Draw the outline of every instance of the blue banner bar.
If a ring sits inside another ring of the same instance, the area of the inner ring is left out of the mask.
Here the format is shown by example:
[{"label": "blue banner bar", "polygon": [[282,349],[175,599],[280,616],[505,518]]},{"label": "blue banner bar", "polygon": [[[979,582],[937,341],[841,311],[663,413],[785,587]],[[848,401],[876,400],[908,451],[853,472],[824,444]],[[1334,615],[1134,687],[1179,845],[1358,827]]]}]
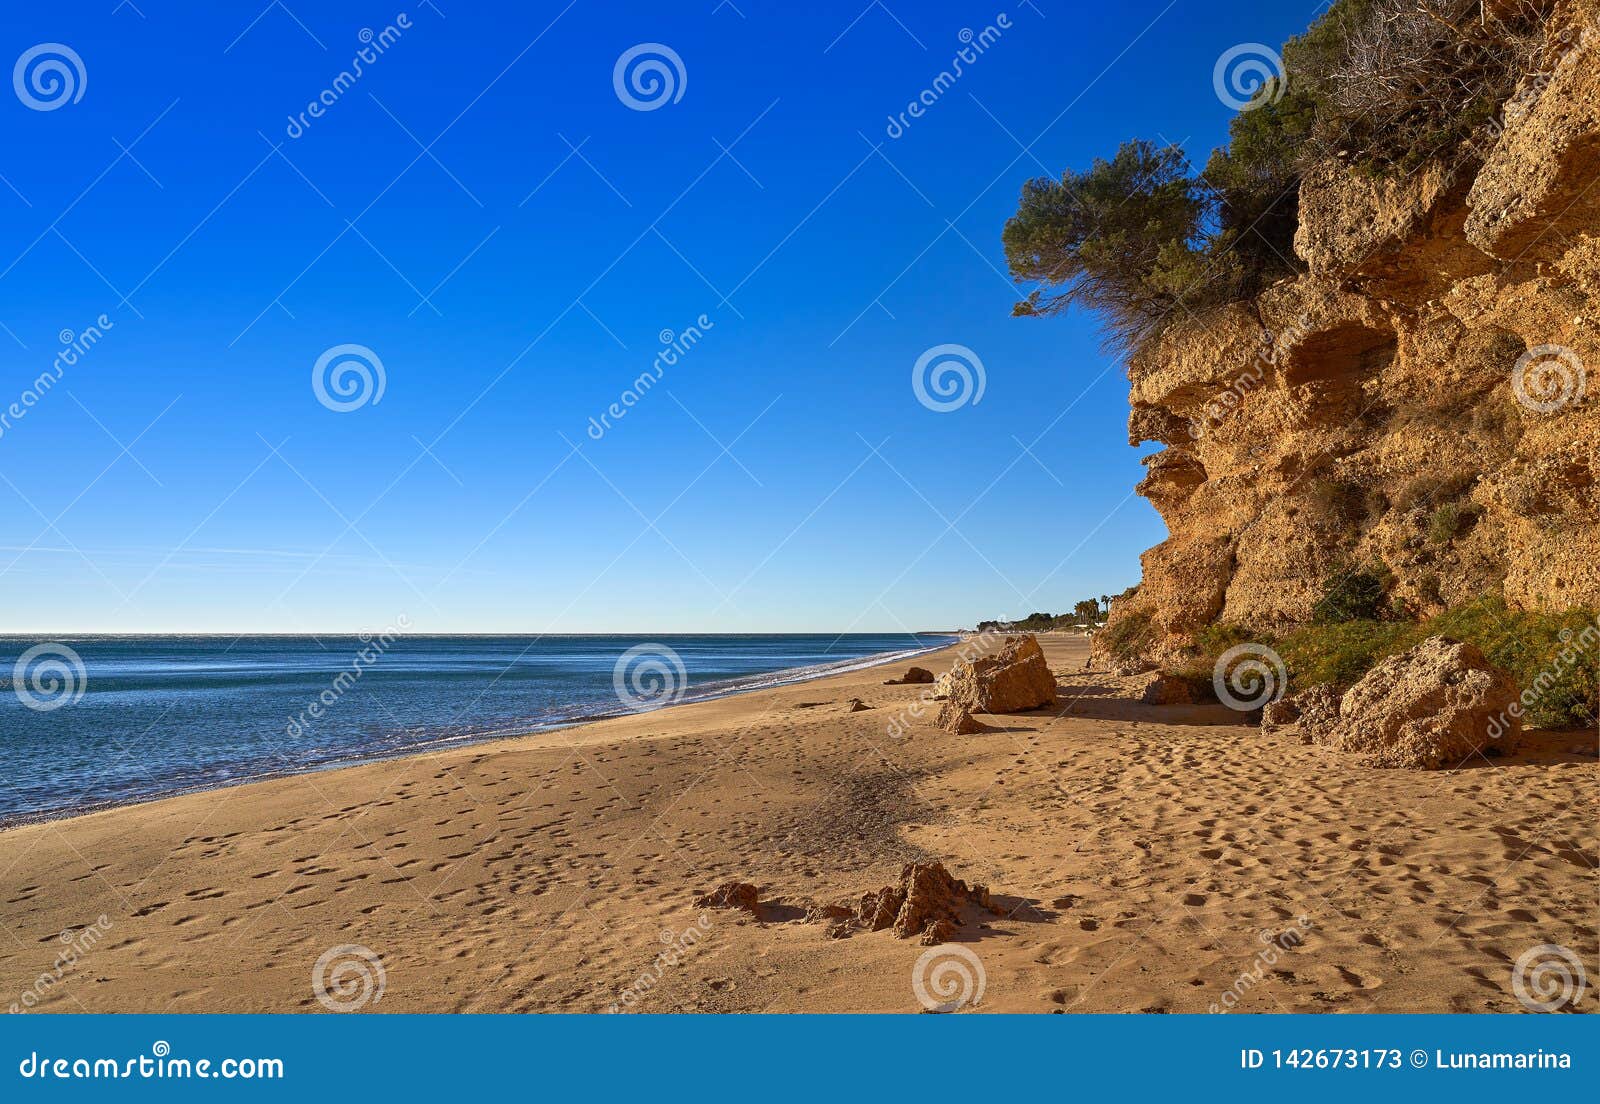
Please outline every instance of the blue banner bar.
[{"label": "blue banner bar", "polygon": [[9,1017],[0,1031],[0,1098],[10,1101],[51,1098],[166,1099],[233,1095],[305,1100],[350,1094],[366,1099],[474,1098],[502,1089],[513,1100],[613,1099],[637,1094],[656,1099],[963,1097],[991,1100],[1077,1101],[1100,1089],[1109,1104],[1164,1093],[1250,1099],[1367,1101],[1443,1091],[1453,1103],[1527,1092],[1593,1094],[1600,1023],[1592,1016],[920,1016],[916,1017],[450,1016],[27,1016]]}]

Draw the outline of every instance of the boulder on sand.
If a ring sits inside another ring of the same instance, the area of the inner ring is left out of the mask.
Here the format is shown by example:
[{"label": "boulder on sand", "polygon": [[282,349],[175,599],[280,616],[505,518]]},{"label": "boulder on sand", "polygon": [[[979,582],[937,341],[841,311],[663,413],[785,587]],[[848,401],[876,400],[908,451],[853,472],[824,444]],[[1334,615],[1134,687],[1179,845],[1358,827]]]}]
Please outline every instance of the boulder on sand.
[{"label": "boulder on sand", "polygon": [[932,672],[920,667],[912,666],[901,679],[885,681],[884,685],[929,684],[934,683],[936,679]]},{"label": "boulder on sand", "polygon": [[1156,673],[1149,676],[1141,692],[1141,700],[1142,704],[1157,705],[1192,704],[1196,701],[1192,686],[1186,679],[1169,673]]},{"label": "boulder on sand", "polygon": [[1405,653],[1382,661],[1344,694],[1330,741],[1340,750],[1360,756],[1371,766],[1416,769],[1456,768],[1486,750],[1495,753],[1511,748],[1520,734],[1520,719],[1510,711],[1519,691],[1510,675],[1490,665],[1478,647],[1433,636]]},{"label": "boulder on sand", "polygon": [[998,653],[957,660],[948,677],[948,698],[972,713],[1014,713],[1052,704],[1056,696],[1056,685],[1036,638],[1032,635],[1006,636]]},{"label": "boulder on sand", "polygon": [[1264,735],[1288,734],[1297,735],[1303,744],[1326,743],[1339,719],[1341,699],[1331,684],[1319,684],[1269,703],[1263,709],[1261,729]]}]

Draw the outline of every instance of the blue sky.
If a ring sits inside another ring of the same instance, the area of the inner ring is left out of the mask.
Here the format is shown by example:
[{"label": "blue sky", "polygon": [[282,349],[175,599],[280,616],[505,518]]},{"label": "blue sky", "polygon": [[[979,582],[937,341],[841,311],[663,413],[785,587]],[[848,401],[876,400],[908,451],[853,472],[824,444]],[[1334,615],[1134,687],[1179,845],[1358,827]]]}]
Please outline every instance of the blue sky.
[{"label": "blue sky", "polygon": [[[0,408],[24,393],[71,339],[105,315],[112,326],[20,417],[0,425],[0,632],[361,630],[409,619],[419,631],[854,631],[941,628],[1046,610],[1135,583],[1138,553],[1165,536],[1155,512],[1130,493],[1142,470],[1126,439],[1126,378],[1085,317],[1014,321],[999,234],[1025,178],[1084,164],[1134,135],[1182,140],[1198,159],[1221,140],[1231,113],[1212,89],[1215,60],[1239,42],[1279,43],[1314,17],[1315,3],[870,3],[355,3],[67,0],[8,11],[1,61],[51,42],[71,47],[81,85],[56,107],[26,84],[0,99]],[[984,365],[982,400],[943,413],[919,403],[910,378],[926,349],[967,346]],[[384,368],[382,399],[340,412],[320,403],[311,381],[319,356],[342,344],[370,348]],[[619,57],[646,42],[671,47],[682,92],[649,111],[630,108],[613,83]],[[676,336],[705,315],[701,340],[598,440],[585,431]],[[1010,26],[897,138],[887,124],[951,65],[964,30],[994,26],[1003,10]],[[290,127],[362,49],[362,31],[395,26],[402,11],[409,25],[309,125]]]}]

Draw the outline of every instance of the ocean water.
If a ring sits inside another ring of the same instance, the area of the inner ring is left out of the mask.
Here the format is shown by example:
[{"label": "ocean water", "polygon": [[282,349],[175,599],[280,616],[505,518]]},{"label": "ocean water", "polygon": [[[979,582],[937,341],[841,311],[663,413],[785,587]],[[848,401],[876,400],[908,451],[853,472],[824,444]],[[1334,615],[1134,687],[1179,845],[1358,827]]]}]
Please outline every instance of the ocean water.
[{"label": "ocean water", "polygon": [[908,635],[402,636],[98,637],[42,642],[36,638],[0,637],[0,824],[38,819],[215,786],[360,762],[769,686],[912,655],[948,644],[952,637]]}]

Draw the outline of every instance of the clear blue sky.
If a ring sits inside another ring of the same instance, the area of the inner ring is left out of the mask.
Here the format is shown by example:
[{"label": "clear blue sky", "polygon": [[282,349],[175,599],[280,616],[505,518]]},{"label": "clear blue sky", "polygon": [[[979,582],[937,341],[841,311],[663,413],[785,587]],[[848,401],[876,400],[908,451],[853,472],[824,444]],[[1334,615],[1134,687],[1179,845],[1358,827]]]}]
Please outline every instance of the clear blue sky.
[{"label": "clear blue sky", "polygon": [[[1314,17],[1314,2],[880,3],[480,3],[61,0],[8,7],[0,59],[6,66],[42,42],[69,45],[82,61],[82,98],[41,112],[10,88],[0,100],[0,408],[52,367],[62,337],[109,317],[102,340],[0,436],[0,632],[360,630],[408,619],[420,631],[847,631],[940,628],[1049,609],[1135,583],[1139,552],[1165,536],[1157,515],[1130,492],[1142,471],[1125,435],[1127,381],[1086,317],[1014,321],[999,234],[1025,178],[1084,164],[1133,135],[1183,140],[1198,160],[1223,137],[1230,113],[1211,86],[1215,59],[1239,42],[1279,43]],[[918,403],[910,373],[924,350],[952,342],[976,351],[987,375],[981,402],[941,413]],[[345,413],[318,403],[311,372],[325,349],[369,346],[384,364],[382,400]],[[682,97],[645,112],[625,106],[612,83],[617,58],[641,42],[669,45],[683,63]],[[680,332],[704,314],[712,328],[600,441],[585,430],[655,359],[662,331]],[[964,27],[979,31],[1005,10],[1012,25],[897,139],[885,127],[950,64]],[[296,138],[288,124],[352,65],[364,27],[379,32],[405,10],[411,25]]]}]

